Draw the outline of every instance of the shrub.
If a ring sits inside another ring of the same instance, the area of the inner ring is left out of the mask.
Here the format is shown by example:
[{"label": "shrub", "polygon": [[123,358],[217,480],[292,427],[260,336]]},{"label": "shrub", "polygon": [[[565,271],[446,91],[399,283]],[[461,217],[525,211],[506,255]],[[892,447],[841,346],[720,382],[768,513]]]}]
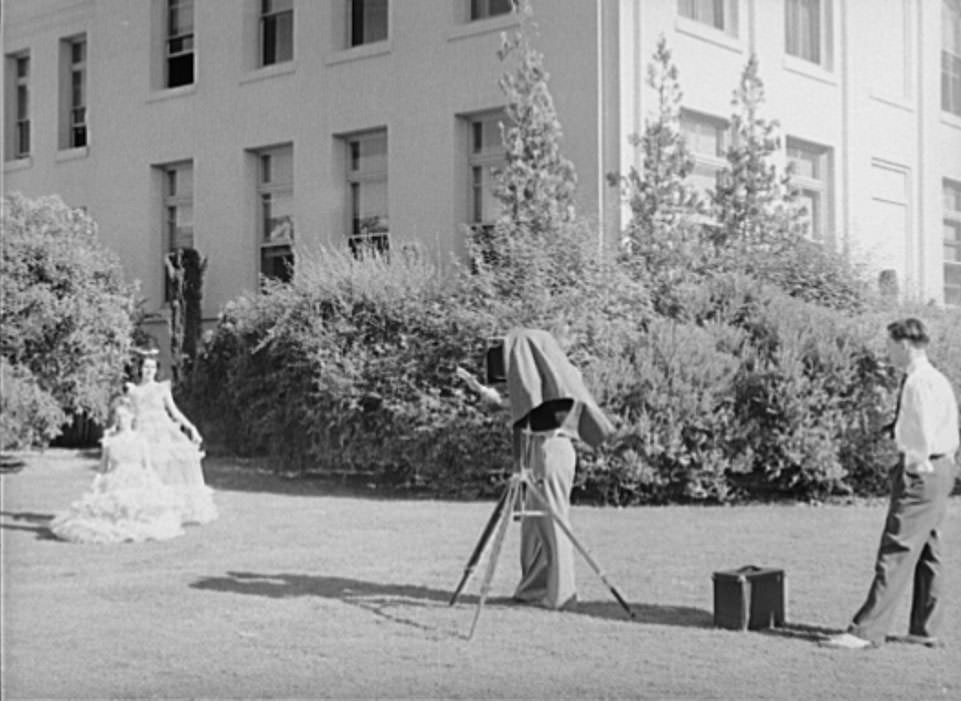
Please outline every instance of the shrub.
[{"label": "shrub", "polygon": [[35,378],[24,365],[10,365],[4,358],[0,358],[0,385],[3,390],[0,394],[0,450],[17,450],[47,444],[60,433],[60,427],[66,422],[67,417],[50,394],[42,389]]},{"label": "shrub", "polygon": [[[69,208],[57,196],[31,200],[15,194],[3,199],[2,220],[4,234],[0,281],[3,303],[0,313],[0,349],[11,383],[24,391],[22,409],[10,414],[7,428],[20,436],[19,441],[46,443],[60,432],[50,422],[61,419],[50,407],[57,406],[66,416],[85,414],[96,420],[105,417],[109,398],[120,387],[135,311],[134,288],[125,283],[117,257],[97,241],[95,223],[82,211]],[[37,416],[38,426],[23,425],[18,417]]]},{"label": "shrub", "polygon": [[[492,332],[479,318],[461,314],[447,302],[456,291],[434,267],[415,257],[382,258],[373,255],[357,261],[341,250],[302,251],[293,283],[269,283],[263,294],[243,297],[227,307],[199,360],[189,401],[206,418],[218,417],[212,430],[237,451],[262,450],[283,469],[339,474],[376,472],[380,479],[416,485],[441,473],[468,471],[481,456],[468,456],[467,464],[453,465],[467,445],[491,444],[490,435],[470,440],[471,432],[489,430],[491,422],[458,387],[452,373],[456,364],[468,364],[481,354],[484,338]],[[438,487],[456,489],[453,483]]]},{"label": "shrub", "polygon": [[378,480],[431,488],[440,493],[484,493],[511,467],[506,413],[492,416],[453,374],[457,364],[478,370],[487,339],[520,324],[564,331],[571,341],[570,353],[590,381],[602,359],[618,355],[639,334],[648,315],[642,288],[598,252],[587,227],[572,225],[556,233],[565,245],[547,248],[517,242],[516,252],[530,262],[528,269],[542,287],[519,286],[513,298],[490,294],[491,274],[457,269],[445,274],[418,257],[367,257],[359,261],[336,249],[301,253],[293,282],[268,284],[263,294],[245,296],[228,305],[201,355],[187,401],[196,415],[206,417],[208,436],[240,452],[262,451],[285,469],[337,474],[370,473]]},{"label": "shrub", "polygon": [[578,487],[585,497],[609,503],[663,503],[677,501],[728,502],[727,470],[738,469],[740,457],[737,453],[732,408],[728,398],[738,359],[724,347],[739,340],[730,336],[727,328],[717,325],[700,326],[656,318],[628,356],[609,359],[595,375],[600,396],[606,396],[606,407],[620,426],[616,436],[605,446],[595,464],[583,459]]}]

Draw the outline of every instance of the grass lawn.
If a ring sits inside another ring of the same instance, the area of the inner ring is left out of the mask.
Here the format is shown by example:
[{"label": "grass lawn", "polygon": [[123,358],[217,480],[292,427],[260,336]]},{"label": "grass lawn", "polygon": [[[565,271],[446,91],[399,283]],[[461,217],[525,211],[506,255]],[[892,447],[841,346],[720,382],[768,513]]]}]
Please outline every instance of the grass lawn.
[{"label": "grass lawn", "polygon": [[[319,698],[616,698],[961,699],[961,500],[953,498],[943,529],[950,603],[943,650],[893,643],[872,651],[833,651],[819,648],[812,639],[845,626],[868,590],[885,505],[610,508],[574,507],[574,530],[635,609],[637,618],[630,622],[583,559],[578,558],[579,603],[575,611],[561,613],[514,605],[508,599],[518,575],[518,527],[512,524],[493,584],[493,599],[485,607],[473,640],[467,640],[480,578],[477,573],[455,608],[446,604],[494,504],[340,496],[324,486],[255,473],[225,459],[207,460],[208,481],[216,488],[221,519],[169,542],[86,547],[49,539],[43,524],[87,489],[94,460],[66,450],[28,456],[24,470],[2,476],[2,650],[3,698]],[[777,633],[737,632],[712,628],[712,572],[747,564],[784,568],[788,579],[788,627]],[[907,596],[892,632],[907,632]]]}]

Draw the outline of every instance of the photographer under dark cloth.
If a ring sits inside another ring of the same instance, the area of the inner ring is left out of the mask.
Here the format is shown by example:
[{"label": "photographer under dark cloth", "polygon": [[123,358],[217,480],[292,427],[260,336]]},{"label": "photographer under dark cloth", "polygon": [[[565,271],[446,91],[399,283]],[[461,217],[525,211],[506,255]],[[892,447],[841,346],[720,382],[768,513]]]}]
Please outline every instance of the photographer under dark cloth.
[{"label": "photographer under dark cloth", "polygon": [[[504,360],[513,438],[513,457],[516,465],[529,468],[553,510],[565,523],[569,525],[570,498],[576,461],[572,438],[578,438],[593,447],[604,441],[613,431],[613,426],[600,409],[585,386],[580,373],[570,362],[554,337],[544,330],[518,329],[510,332],[504,340]],[[515,599],[558,610],[576,599],[572,543],[560,527],[549,515],[523,518],[521,536],[521,580],[514,594]],[[497,391],[480,383],[468,373],[458,372],[471,388],[491,403],[503,406],[505,402]],[[541,506],[533,496],[527,495],[527,508],[537,510]]]}]

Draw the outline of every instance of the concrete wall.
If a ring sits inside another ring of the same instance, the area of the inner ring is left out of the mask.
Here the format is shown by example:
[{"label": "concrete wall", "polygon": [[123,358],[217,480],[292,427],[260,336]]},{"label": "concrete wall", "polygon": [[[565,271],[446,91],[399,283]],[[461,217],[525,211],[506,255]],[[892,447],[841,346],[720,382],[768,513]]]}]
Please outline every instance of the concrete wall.
[{"label": "concrete wall", "polygon": [[[467,134],[462,115],[498,107],[504,102],[496,81],[503,69],[496,57],[500,32],[514,25],[508,16],[467,24],[467,0],[406,0],[390,2],[388,41],[347,50],[343,1],[295,0],[294,62],[256,70],[257,0],[197,0],[195,11],[197,70],[193,87],[160,90],[163,0],[4,0],[4,53],[31,50],[32,157],[4,163],[4,188],[35,196],[56,191],[72,204],[86,206],[100,224],[103,239],[119,252],[131,277],[141,280],[150,311],[162,309],[160,164],[193,159],[195,242],[209,259],[204,312],[211,319],[226,301],[257,286],[255,163],[250,150],[283,143],[293,143],[295,216],[298,245],[345,240],[348,224],[343,135],[373,128],[387,129],[390,226],[393,244],[421,241],[443,262],[463,248],[458,226],[467,216]],[[624,172],[637,158],[626,137],[641,130],[654,102],[643,81],[659,35],[666,35],[679,69],[687,109],[729,118],[731,94],[751,51],[756,51],[767,93],[766,116],[781,120],[781,134],[832,149],[830,244],[876,267],[897,269],[902,288],[924,299],[941,300],[941,181],[946,177],[961,181],[961,120],[940,110],[940,3],[921,0],[829,0],[829,65],[818,67],[785,54],[783,1],[729,0],[737,8],[738,30],[732,36],[677,15],[677,0],[535,0],[541,48],[565,134],[564,150],[578,168],[580,211],[615,232],[622,214],[616,191],[603,183],[606,172]],[[88,46],[89,146],[83,150],[57,149],[58,45],[64,37],[86,32]]]},{"label": "concrete wall", "polygon": [[[496,57],[501,32],[517,25],[511,16],[466,23],[468,0],[407,0],[389,3],[389,40],[346,50],[344,2],[295,1],[294,61],[256,70],[257,0],[198,0],[195,4],[196,73],[194,86],[162,90],[162,1],[87,0],[70,4],[51,0],[8,0],[4,52],[31,49],[31,107],[34,137],[30,160],[5,164],[5,188],[34,196],[56,191],[70,204],[86,207],[100,224],[102,238],[120,254],[131,277],[141,280],[150,311],[162,308],[162,218],[158,164],[193,160],[195,245],[210,259],[205,284],[205,315],[212,316],[231,298],[258,285],[254,148],[293,143],[295,218],[298,244],[344,241],[349,227],[344,135],[375,128],[387,129],[389,207],[392,244],[422,241],[443,261],[463,248],[458,225],[467,219],[467,129],[460,116],[502,106],[504,100],[496,81],[504,69]],[[545,53],[552,91],[567,134],[563,150],[574,162],[581,181],[580,210],[590,216],[598,202],[597,109],[595,46],[596,4],[577,0],[555,0],[538,8],[539,48]],[[57,46],[62,37],[85,31],[88,38],[89,148],[58,152],[56,140]]]}]

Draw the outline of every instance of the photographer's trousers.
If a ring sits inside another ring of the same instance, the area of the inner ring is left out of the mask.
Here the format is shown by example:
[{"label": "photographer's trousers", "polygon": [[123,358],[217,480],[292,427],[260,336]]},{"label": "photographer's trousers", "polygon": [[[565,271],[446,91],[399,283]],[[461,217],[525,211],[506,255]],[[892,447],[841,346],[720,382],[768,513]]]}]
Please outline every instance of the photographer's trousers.
[{"label": "photographer's trousers", "polygon": [[913,592],[909,628],[911,634],[926,637],[935,637],[943,620],[944,601],[947,589],[944,579],[939,528],[945,517],[948,501],[958,469],[950,458],[942,457],[933,461],[934,472],[914,475],[905,471],[903,462],[892,472],[892,491],[885,525],[877,555],[874,578],[866,600],[848,629],[852,634],[877,644],[883,643],[890,629],[902,595],[913,583]]},{"label": "photographer's trousers", "polygon": [[[574,559],[573,544],[550,515],[523,518],[521,530],[521,562],[522,578],[514,594],[515,599],[538,604],[551,609],[561,608],[575,596]],[[562,433],[552,431],[526,435],[525,456],[539,490],[546,496],[551,509],[569,526],[570,495],[575,471],[576,455],[571,439]],[[546,511],[533,495],[526,496],[526,510]]]}]

